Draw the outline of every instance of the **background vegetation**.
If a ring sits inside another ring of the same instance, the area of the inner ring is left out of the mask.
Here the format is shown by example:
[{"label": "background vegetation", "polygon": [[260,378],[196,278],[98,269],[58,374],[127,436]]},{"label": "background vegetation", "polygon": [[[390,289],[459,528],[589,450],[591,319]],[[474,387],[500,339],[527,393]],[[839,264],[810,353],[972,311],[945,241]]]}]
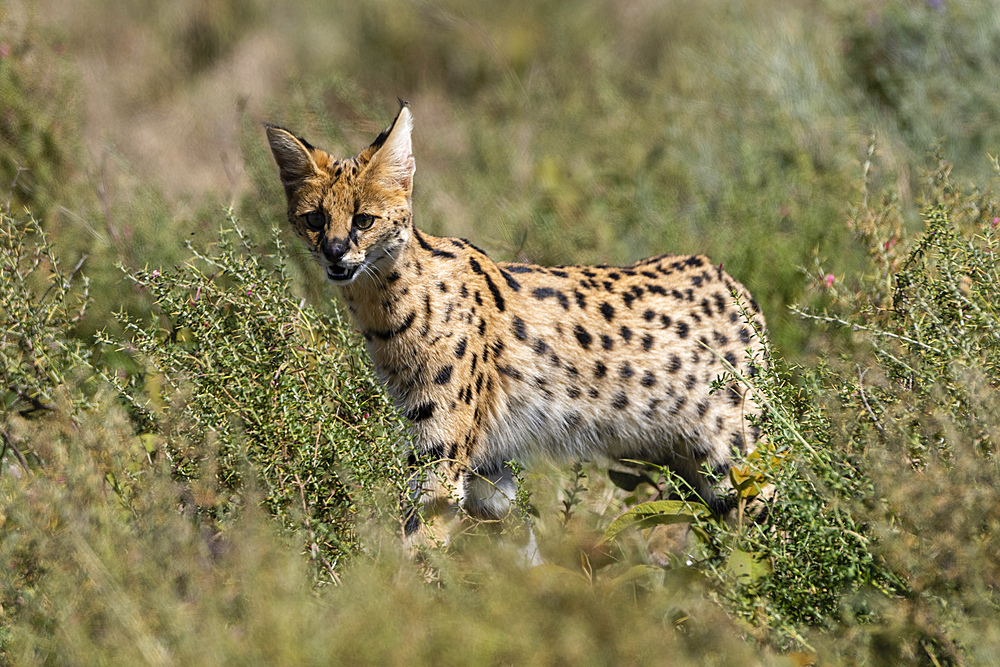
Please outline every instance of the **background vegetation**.
[{"label": "background vegetation", "polygon": [[[0,6],[0,618],[0,662],[12,664],[294,662],[447,663],[990,664],[1000,654],[998,469],[1000,337],[997,253],[1000,201],[993,193],[1000,150],[1000,10],[987,0],[567,2],[242,2],[182,0],[172,3],[18,0]],[[648,486],[626,494],[593,467],[532,470],[525,479],[546,566],[525,572],[497,541],[470,539],[423,571],[400,558],[397,513],[406,443],[404,427],[373,379],[361,344],[296,241],[285,245],[283,199],[259,122],[277,121],[337,154],[354,154],[391,119],[398,96],[410,101],[416,119],[417,223],[431,233],[466,236],[498,258],[553,263],[625,263],[658,252],[706,252],[750,288],[767,312],[775,367],[754,388],[766,399],[768,443],[735,480],[747,497],[761,479],[779,488],[763,512],[730,526],[712,521],[695,506],[658,506]],[[648,565],[649,524],[680,517],[695,523],[688,555],[665,570]],[[617,516],[645,521],[597,544]]]}]

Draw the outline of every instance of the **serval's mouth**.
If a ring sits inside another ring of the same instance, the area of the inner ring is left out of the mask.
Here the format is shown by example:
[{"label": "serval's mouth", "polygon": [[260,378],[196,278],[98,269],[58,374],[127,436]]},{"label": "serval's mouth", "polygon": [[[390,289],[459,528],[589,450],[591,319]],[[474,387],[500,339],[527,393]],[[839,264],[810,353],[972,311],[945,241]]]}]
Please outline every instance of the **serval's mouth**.
[{"label": "serval's mouth", "polygon": [[330,265],[326,267],[326,274],[329,281],[338,285],[344,285],[350,283],[355,277],[360,266],[344,266],[338,263]]}]

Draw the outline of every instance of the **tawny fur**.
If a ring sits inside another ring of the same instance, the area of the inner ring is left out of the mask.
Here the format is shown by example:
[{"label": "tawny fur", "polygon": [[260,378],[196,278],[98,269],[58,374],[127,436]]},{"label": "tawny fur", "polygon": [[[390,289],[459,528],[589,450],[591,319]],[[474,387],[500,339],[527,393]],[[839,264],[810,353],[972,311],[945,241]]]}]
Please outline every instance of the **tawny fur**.
[{"label": "tawny fur", "polygon": [[[418,454],[437,461],[437,474],[421,492],[425,518],[456,515],[456,502],[476,517],[495,518],[507,513],[515,484],[504,462],[544,457],[563,459],[638,459],[672,466],[710,503],[717,499],[701,470],[705,464],[723,474],[735,455],[751,451],[758,435],[746,418],[759,408],[741,386],[733,385],[711,394],[710,385],[724,370],[723,358],[744,375],[754,375],[752,359],[764,355],[755,331],[764,331],[764,319],[747,289],[703,256],[657,256],[623,268],[575,266],[546,267],[493,261],[467,240],[429,236],[414,228],[411,197],[415,167],[411,145],[412,115],[404,104],[393,124],[356,157],[339,161],[282,129],[267,125],[267,134],[287,196],[288,219],[342,295],[364,337],[376,370],[396,404],[411,421]],[[442,535],[411,516],[406,529],[411,545]],[[752,326],[740,315],[735,297],[752,313]]]}]

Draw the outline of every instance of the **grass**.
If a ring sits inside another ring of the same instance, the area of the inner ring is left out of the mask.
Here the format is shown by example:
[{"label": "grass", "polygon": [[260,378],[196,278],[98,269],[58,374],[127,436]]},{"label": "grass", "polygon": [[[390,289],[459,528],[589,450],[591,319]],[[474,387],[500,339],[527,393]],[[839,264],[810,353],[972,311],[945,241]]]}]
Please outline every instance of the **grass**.
[{"label": "grass", "polygon": [[[989,664],[1000,647],[997,589],[998,296],[995,89],[1000,16],[989,2],[680,2],[639,6],[605,0],[581,6],[523,0],[497,7],[452,1],[345,3],[122,3],[114,13],[93,0],[13,2],[0,9],[0,174],[2,246],[0,434],[0,661],[6,664],[132,662],[583,663],[810,664]],[[659,252],[706,252],[751,289],[768,314],[774,369],[754,382],[768,406],[767,445],[744,467],[745,479],[773,481],[779,492],[757,519],[722,525],[691,508],[649,504],[648,486],[624,493],[593,465],[529,471],[525,481],[546,566],[526,572],[497,540],[471,537],[433,563],[434,580],[401,558],[397,507],[403,483],[403,426],[374,381],[361,344],[302,249],[271,228],[284,219],[283,199],[258,121],[280,122],[334,152],[352,155],[389,121],[397,96],[409,99],[416,118],[417,222],[430,232],[466,236],[498,258],[552,263],[627,262]],[[650,532],[632,527],[599,544],[613,520],[631,511],[649,524],[689,516],[696,537],[685,560],[664,571],[647,565]]]}]

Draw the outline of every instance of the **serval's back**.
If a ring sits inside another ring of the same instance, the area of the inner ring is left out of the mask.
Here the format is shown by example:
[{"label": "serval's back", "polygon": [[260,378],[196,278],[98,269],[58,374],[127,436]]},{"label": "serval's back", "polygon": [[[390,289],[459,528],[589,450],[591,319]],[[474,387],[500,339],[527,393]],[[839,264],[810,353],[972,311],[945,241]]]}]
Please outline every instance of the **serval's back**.
[{"label": "serval's back", "polygon": [[[455,502],[475,517],[504,517],[515,489],[506,461],[537,457],[635,459],[672,466],[711,504],[718,500],[702,471],[705,464],[721,475],[735,456],[753,448],[758,432],[746,419],[759,408],[737,383],[712,394],[711,385],[728,364],[744,375],[754,375],[752,357],[762,358],[763,317],[747,289],[703,256],[657,256],[626,267],[544,266],[496,262],[466,240],[423,235],[413,224],[411,195],[415,168],[410,139],[413,116],[404,104],[393,124],[356,157],[339,161],[281,128],[267,126],[267,134],[287,195],[289,221],[342,294],[364,337],[376,369],[396,403],[412,423],[418,457],[437,461],[437,472],[421,491],[426,522],[411,514],[404,527],[411,546],[434,534],[433,516],[454,514]],[[744,303],[754,322],[746,322],[736,302]]]}]

